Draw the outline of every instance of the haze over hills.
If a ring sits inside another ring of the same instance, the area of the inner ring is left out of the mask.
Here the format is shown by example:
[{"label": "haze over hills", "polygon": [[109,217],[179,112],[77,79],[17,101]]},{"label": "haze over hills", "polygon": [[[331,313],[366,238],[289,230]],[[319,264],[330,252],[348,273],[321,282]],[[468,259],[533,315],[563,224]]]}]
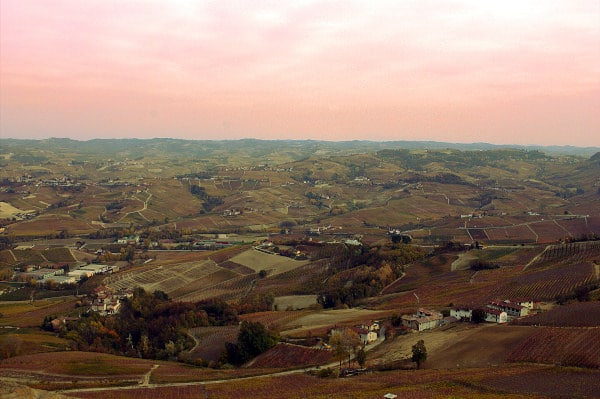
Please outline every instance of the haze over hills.
[{"label": "haze over hills", "polygon": [[410,149],[454,149],[466,151],[471,150],[514,149],[539,150],[549,154],[577,155],[587,157],[600,151],[600,147],[595,147],[528,145],[514,145],[481,143],[456,143],[432,141],[410,141],[406,140],[392,141],[378,141],[362,140],[340,141],[298,140],[267,140],[250,138],[246,139],[226,140],[189,140],[170,138],[136,139],[93,139],[80,141],[67,138],[52,138],[41,140],[0,138],[0,143],[7,147],[42,146],[49,150],[71,149],[91,153],[109,153],[135,150],[143,152],[155,149],[183,156],[200,156],[208,151],[227,148],[231,149],[252,147],[254,151],[262,150],[267,153],[274,148],[285,147],[296,150],[302,154],[313,152],[317,150],[326,151],[370,151],[399,148]]}]

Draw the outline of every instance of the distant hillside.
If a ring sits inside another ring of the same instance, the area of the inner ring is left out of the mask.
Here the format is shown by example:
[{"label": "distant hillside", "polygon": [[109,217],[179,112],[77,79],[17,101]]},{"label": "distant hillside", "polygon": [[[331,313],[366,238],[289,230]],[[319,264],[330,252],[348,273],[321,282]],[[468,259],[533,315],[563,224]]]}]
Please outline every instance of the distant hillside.
[{"label": "distant hillside", "polygon": [[268,157],[274,153],[284,152],[293,161],[309,155],[328,153],[338,155],[356,152],[370,152],[386,149],[455,149],[465,151],[507,149],[539,150],[549,154],[573,155],[585,157],[589,157],[600,152],[600,147],[551,146],[531,145],[500,145],[485,143],[453,143],[429,141],[350,141],[276,140],[243,139],[237,140],[190,140],[163,138],[143,139],[96,139],[85,141],[79,141],[66,138],[51,138],[41,140],[0,139],[1,146],[7,153],[17,148],[30,150],[37,149],[65,152],[76,151],[80,153],[103,154],[109,156],[122,155],[134,158],[136,154],[168,153],[178,158],[191,157],[201,157],[214,154],[215,151],[241,152],[251,157],[258,158]]}]

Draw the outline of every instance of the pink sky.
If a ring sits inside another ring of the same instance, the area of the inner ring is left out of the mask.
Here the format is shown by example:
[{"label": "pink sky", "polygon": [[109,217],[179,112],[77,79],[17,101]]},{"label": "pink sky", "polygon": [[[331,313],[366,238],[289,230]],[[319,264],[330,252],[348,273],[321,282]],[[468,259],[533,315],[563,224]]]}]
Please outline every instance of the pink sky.
[{"label": "pink sky", "polygon": [[239,138],[345,140],[429,140],[459,142],[600,146],[600,0],[407,1],[317,1],[51,0],[0,0],[0,137],[32,138],[69,137],[77,139],[173,137],[191,139],[235,139]]}]

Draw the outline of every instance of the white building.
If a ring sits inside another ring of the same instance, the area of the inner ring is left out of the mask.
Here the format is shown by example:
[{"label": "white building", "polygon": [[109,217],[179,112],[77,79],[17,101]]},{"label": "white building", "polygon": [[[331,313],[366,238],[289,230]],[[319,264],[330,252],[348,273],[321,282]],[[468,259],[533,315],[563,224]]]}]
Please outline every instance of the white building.
[{"label": "white building", "polygon": [[419,308],[416,314],[410,315],[405,315],[401,316],[402,325],[408,328],[418,331],[422,331],[435,328],[439,326],[443,319],[443,315],[439,312],[428,310],[423,308]]},{"label": "white building", "polygon": [[88,270],[84,270],[79,269],[77,270],[70,271],[67,275],[75,278],[79,281],[84,277],[88,277],[86,278],[92,277],[95,273],[92,271]]},{"label": "white building", "polygon": [[516,303],[513,303],[509,300],[505,300],[503,301],[493,301],[488,304],[487,307],[492,309],[496,309],[507,313],[508,317],[512,318],[517,317],[521,317],[529,315],[529,309],[526,307]]},{"label": "white building", "polygon": [[459,320],[469,320],[469,322],[472,318],[472,309],[468,308],[458,308],[458,307],[450,310],[450,316],[455,318]]},{"label": "white building", "polygon": [[495,309],[489,308],[489,307],[485,309],[486,314],[485,317],[485,321],[489,322],[498,323],[507,323],[508,321],[508,317],[506,312]]},{"label": "white building", "polygon": [[107,273],[112,271],[112,266],[105,265],[99,264],[91,264],[80,267],[79,270],[91,271],[95,274],[102,274]]}]

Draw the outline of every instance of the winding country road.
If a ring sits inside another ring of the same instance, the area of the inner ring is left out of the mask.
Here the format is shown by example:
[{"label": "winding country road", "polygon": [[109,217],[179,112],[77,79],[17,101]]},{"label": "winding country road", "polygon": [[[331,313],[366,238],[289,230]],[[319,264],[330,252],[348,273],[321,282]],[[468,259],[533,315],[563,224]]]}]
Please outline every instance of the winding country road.
[{"label": "winding country road", "polygon": [[[159,365],[153,365],[151,369],[144,375],[137,385],[124,386],[104,387],[65,389],[56,392],[65,394],[79,392],[105,392],[112,391],[131,390],[143,388],[151,389],[156,388],[174,387],[195,386],[218,384],[254,379],[275,377],[309,372],[310,371],[316,371],[325,368],[336,368],[340,364],[336,361],[327,365],[289,370],[278,372],[257,375],[244,377],[239,377],[228,379],[224,379],[214,380],[156,384],[150,383],[151,374]],[[369,351],[382,343],[385,339],[384,332],[379,339],[365,348],[365,351]]]}]

